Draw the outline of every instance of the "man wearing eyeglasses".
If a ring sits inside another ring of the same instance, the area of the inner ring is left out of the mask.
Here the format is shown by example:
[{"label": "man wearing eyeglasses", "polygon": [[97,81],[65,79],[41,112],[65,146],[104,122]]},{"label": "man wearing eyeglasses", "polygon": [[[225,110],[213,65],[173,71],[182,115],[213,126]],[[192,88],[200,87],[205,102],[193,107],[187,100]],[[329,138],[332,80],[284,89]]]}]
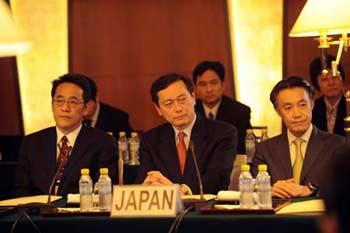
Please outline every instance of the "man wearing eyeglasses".
[{"label": "man wearing eyeglasses", "polygon": [[158,184],[169,185],[175,183],[181,184],[183,193],[190,193],[199,194],[199,188],[198,179],[190,146],[191,143],[197,159],[201,177],[203,182],[203,187],[204,193],[209,193],[216,194],[219,190],[226,189],[229,183],[230,173],[232,166],[232,162],[236,154],[237,140],[237,132],[235,127],[223,122],[213,121],[201,116],[197,116],[194,108],[195,104],[194,85],[190,79],[178,74],[169,74],[161,77],[152,84],[151,93],[153,104],[159,115],[168,122],[151,130],[142,135],[139,154],[140,158],[140,167],[137,182],[147,184]]},{"label": "man wearing eyeglasses", "polygon": [[52,99],[52,113],[57,126],[48,128],[26,136],[21,147],[18,165],[16,172],[15,195],[22,196],[48,194],[51,183],[53,184],[51,193],[64,196],[70,193],[79,193],[79,186],[80,170],[83,168],[89,168],[92,179],[96,182],[99,175],[99,169],[103,167],[109,168],[109,174],[115,183],[117,179],[117,170],[116,146],[111,137],[102,131],[82,125],[83,116],[87,110],[86,103],[90,98],[91,92],[89,84],[87,80],[83,75],[75,74],[66,74],[53,81],[51,93]]},{"label": "man wearing eyeglasses", "polygon": [[345,136],[344,127],[344,119],[346,116],[346,101],[343,95],[343,83],[345,79],[345,73],[341,64],[338,65],[338,72],[336,76],[332,76],[331,62],[337,59],[333,56],[328,55],[327,58],[327,69],[323,70],[320,58],[315,58],[310,64],[310,75],[313,86],[321,93],[321,97],[315,101],[315,106],[314,104],[312,123],[322,130],[340,135]]}]

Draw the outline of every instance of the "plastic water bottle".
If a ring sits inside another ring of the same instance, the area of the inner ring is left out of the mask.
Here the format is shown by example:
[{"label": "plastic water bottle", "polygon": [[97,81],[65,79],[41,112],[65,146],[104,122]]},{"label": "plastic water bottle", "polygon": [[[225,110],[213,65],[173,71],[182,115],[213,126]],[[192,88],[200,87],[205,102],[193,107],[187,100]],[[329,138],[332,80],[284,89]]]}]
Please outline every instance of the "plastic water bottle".
[{"label": "plastic water bottle", "polygon": [[130,146],[130,160],[129,165],[139,165],[139,151],[140,141],[137,132],[133,132],[131,133]]},{"label": "plastic water bottle", "polygon": [[126,133],[122,131],[123,132],[119,132],[118,146],[118,150],[119,158],[120,156],[123,160],[124,164],[128,164],[130,159],[129,155],[128,146],[128,141],[126,137]]},{"label": "plastic water bottle", "polygon": [[247,129],[246,133],[245,142],[246,151],[247,159],[248,163],[251,162],[255,152],[255,144],[256,140],[253,131],[253,129]]},{"label": "plastic water bottle", "polygon": [[92,185],[92,181],[89,175],[89,169],[81,169],[81,177],[79,181],[80,204],[80,211],[84,212],[91,211],[93,208],[93,204]]},{"label": "plastic water bottle", "polygon": [[253,196],[254,188],[253,190],[254,182],[252,176],[249,170],[250,170],[250,166],[248,165],[242,165],[241,168],[241,174],[239,178],[240,201],[240,208],[251,209],[249,208],[254,208],[254,201]]},{"label": "plastic water bottle", "polygon": [[261,141],[267,140],[269,138],[267,133],[267,129],[265,127],[263,130],[262,128]]},{"label": "plastic water bottle", "polygon": [[258,167],[259,172],[258,173],[256,178],[257,190],[258,200],[258,204],[259,208],[272,208],[272,204],[271,187],[270,177],[267,171],[267,165],[261,163]]},{"label": "plastic water bottle", "polygon": [[102,211],[109,211],[111,210],[112,198],[112,183],[110,178],[108,174],[108,168],[101,168],[100,171],[100,176],[98,181],[98,185],[99,205],[99,209]]}]

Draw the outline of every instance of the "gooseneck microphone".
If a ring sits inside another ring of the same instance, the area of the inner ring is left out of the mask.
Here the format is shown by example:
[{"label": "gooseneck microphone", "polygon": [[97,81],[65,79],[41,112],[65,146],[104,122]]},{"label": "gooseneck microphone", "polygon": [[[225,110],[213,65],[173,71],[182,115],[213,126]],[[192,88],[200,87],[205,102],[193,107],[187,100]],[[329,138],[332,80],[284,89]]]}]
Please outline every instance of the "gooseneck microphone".
[{"label": "gooseneck microphone", "polygon": [[[48,197],[47,203],[49,204],[51,203],[51,199],[52,191],[59,174],[61,169],[67,164],[68,159],[65,159],[67,160],[63,160],[65,161],[61,163],[57,169],[55,174],[52,180],[49,188]],[[69,157],[71,153],[72,150],[72,146],[69,146],[67,150],[68,156]]]},{"label": "gooseneck microphone", "polygon": [[203,186],[201,176],[199,169],[197,160],[194,149],[194,144],[192,140],[191,142],[190,140],[189,145],[191,152],[195,167],[199,185],[200,197],[201,200],[204,200]]}]

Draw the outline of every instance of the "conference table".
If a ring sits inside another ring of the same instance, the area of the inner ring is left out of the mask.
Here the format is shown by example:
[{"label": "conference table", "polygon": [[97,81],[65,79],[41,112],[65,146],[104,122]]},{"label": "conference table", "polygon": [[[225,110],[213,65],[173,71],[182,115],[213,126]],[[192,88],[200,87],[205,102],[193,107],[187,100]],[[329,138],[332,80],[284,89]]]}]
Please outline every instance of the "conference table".
[{"label": "conference table", "polygon": [[[183,219],[178,228],[178,232],[242,232],[247,233],[254,232],[271,233],[275,232],[282,233],[307,233],[318,232],[317,227],[317,215],[298,215],[250,214],[212,214],[203,214],[197,211],[193,211],[186,214]],[[112,218],[108,216],[61,216],[49,217],[38,215],[30,215],[31,219],[42,233],[76,233],[80,232],[87,233],[99,233],[122,232],[134,233],[147,232],[168,232],[175,218]],[[11,228],[18,217],[17,212],[9,215],[0,217],[0,233],[11,233]],[[25,233],[38,232],[26,218],[22,218],[17,225],[14,232],[27,232]]]}]

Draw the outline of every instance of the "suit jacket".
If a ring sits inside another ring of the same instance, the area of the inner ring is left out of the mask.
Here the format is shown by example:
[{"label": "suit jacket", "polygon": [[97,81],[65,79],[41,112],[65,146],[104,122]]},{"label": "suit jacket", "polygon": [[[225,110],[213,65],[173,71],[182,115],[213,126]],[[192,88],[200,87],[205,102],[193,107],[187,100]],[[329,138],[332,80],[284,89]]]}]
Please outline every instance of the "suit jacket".
[{"label": "suit jacket", "polygon": [[[315,106],[314,104],[313,112],[312,123],[318,127],[320,129],[324,131],[327,131],[327,113],[325,101],[323,96],[321,97],[315,101]],[[342,96],[340,101],[339,104],[333,133],[345,136],[344,125],[344,119],[346,116],[346,100],[344,96]]]},{"label": "suit jacket", "polygon": [[[245,105],[226,96],[222,96],[222,100],[218,109],[217,115],[216,116],[216,120],[223,121],[233,125],[237,128],[238,134],[238,142],[237,151],[241,154],[245,154],[245,143],[246,129],[251,128],[250,119],[250,112],[251,112],[249,107]],[[205,116],[205,112],[204,110],[202,101],[199,99],[197,99],[195,108],[197,113]]]},{"label": "suit jacket", "polygon": [[[235,128],[230,125],[223,122],[214,121],[197,116],[197,119],[192,129],[190,140],[193,142],[194,146],[195,155],[197,159],[200,172],[202,179],[204,192],[216,194],[219,190],[226,189],[229,183],[230,173],[236,153],[237,137]],[[137,179],[137,183],[142,183],[146,176],[148,171],[155,170],[159,171],[174,183],[187,184],[191,189],[193,193],[199,193],[199,186],[191,151],[187,150],[187,156],[183,175],[181,174],[178,157],[175,139],[175,133],[173,127],[167,123],[142,134],[139,154],[140,158],[140,166]]]},{"label": "suit jacket", "polygon": [[[300,184],[306,185],[311,182],[314,185],[322,190],[324,186],[323,180],[327,175],[330,169],[330,164],[334,155],[334,153],[337,148],[345,143],[345,138],[338,135],[333,135],[318,129],[318,128],[314,126],[305,153],[300,180]],[[255,154],[252,163],[252,172],[255,177],[258,171],[258,164],[267,164],[269,173],[271,177],[271,184],[273,184],[279,180],[284,180],[293,178],[293,171],[291,163],[288,139],[287,136],[287,132],[257,144]]]},{"label": "suit jacket", "polygon": [[130,133],[133,131],[129,124],[129,115],[125,112],[119,109],[110,106],[101,102],[100,103],[100,109],[95,127],[96,128],[100,129],[106,132],[112,132],[115,138],[119,138],[119,132],[121,131],[125,131],[126,133]]},{"label": "suit jacket", "polygon": [[[113,141],[112,137],[97,129],[89,128],[83,126],[80,131],[75,142],[73,149],[66,165],[58,192],[58,195],[66,195],[69,193],[79,193],[79,180],[81,175],[80,170],[83,168],[89,168],[91,177],[95,183],[99,176],[99,168],[105,167],[109,168],[109,175],[115,184],[117,180],[117,154],[116,145]],[[50,184],[56,171],[56,149],[57,135],[55,127],[51,127],[29,135],[24,138],[21,148],[17,169],[16,168],[15,193],[18,196],[24,196],[31,195],[48,194]]]}]

